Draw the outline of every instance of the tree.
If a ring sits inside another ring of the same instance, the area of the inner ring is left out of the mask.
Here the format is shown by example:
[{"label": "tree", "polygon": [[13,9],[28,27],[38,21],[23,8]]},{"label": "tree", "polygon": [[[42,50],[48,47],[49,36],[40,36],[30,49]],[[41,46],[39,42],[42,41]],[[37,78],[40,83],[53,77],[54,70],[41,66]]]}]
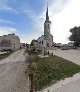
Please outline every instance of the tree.
[{"label": "tree", "polygon": [[33,41],[34,43],[34,38],[31,42],[31,46],[34,46]]},{"label": "tree", "polygon": [[34,46],[35,42],[39,42],[37,40],[33,39],[31,42],[31,46]]},{"label": "tree", "polygon": [[80,44],[80,25],[79,27],[75,27],[71,29],[70,30],[71,34],[72,33],[69,38],[70,41],[74,41],[74,45],[77,46],[79,46]]}]

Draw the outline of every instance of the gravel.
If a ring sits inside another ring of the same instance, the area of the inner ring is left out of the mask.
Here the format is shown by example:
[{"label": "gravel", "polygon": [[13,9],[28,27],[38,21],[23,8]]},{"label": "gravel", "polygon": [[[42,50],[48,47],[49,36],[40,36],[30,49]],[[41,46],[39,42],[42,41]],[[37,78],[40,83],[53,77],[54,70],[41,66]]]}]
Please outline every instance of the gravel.
[{"label": "gravel", "polygon": [[50,50],[50,53],[54,52],[53,53],[53,54],[58,56],[61,57],[62,57],[68,60],[80,65],[80,50]]},{"label": "gravel", "polygon": [[25,71],[27,67],[27,63],[25,62],[26,58],[26,56],[24,54],[24,49],[20,50],[19,50],[15,52],[11,55],[5,59],[1,61],[0,62],[0,92],[28,92],[28,77],[26,73],[25,75]]}]

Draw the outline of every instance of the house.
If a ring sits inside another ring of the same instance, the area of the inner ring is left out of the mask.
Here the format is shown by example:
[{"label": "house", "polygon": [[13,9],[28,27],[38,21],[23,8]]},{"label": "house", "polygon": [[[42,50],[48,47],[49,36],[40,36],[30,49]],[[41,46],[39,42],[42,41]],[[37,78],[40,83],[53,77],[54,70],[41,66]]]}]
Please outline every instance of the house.
[{"label": "house", "polygon": [[13,33],[11,34],[0,36],[0,48],[1,52],[3,50],[8,50],[9,49],[15,51],[13,50],[18,50],[20,47],[20,38],[16,35]]}]

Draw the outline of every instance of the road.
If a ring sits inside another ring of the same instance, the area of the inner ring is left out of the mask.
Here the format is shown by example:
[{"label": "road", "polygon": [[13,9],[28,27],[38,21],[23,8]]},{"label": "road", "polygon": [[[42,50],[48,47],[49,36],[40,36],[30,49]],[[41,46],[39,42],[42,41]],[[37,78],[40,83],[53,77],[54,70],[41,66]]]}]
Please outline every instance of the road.
[{"label": "road", "polygon": [[[19,50],[15,52],[5,59],[1,61],[0,62],[0,92],[28,92],[28,78],[26,73],[25,75],[25,70],[27,66],[27,65],[26,61],[25,63],[26,57],[24,53],[24,49],[20,50]],[[40,92],[48,92],[49,89],[49,92],[80,92],[80,86],[79,88],[80,82],[80,75],[77,75],[76,77],[72,79],[70,78],[66,80],[62,81],[64,82],[59,82],[56,84],[50,87],[45,89],[42,91]],[[54,54],[58,56],[62,57],[71,61],[75,63],[80,64],[80,50],[56,50],[52,52],[54,53]]]},{"label": "road", "polygon": [[0,62],[0,92],[28,92],[28,78],[26,73],[25,75],[25,71],[27,67],[27,63],[25,62],[26,58],[26,56],[24,54],[24,49],[20,50],[19,50],[15,52],[5,59],[1,61]]}]

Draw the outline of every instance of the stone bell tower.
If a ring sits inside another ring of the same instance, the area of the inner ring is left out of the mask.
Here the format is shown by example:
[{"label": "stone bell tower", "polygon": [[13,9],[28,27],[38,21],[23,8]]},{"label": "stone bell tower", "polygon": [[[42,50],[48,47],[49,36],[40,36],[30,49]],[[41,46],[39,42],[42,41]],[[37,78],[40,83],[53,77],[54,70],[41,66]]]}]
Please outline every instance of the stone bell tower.
[{"label": "stone bell tower", "polygon": [[44,38],[46,41],[46,47],[52,47],[53,43],[53,37],[50,32],[51,21],[49,19],[48,10],[48,6],[47,6],[46,19],[44,25]]}]

